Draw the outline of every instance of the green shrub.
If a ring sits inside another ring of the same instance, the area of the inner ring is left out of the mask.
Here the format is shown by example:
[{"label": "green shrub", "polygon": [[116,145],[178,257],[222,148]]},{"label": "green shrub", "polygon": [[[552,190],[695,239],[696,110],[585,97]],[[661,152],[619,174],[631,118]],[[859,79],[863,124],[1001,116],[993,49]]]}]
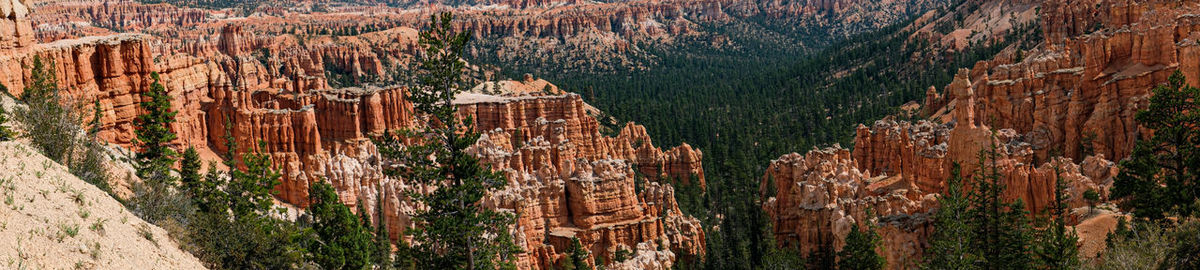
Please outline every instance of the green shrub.
[{"label": "green shrub", "polygon": [[[15,133],[7,126],[8,122],[8,112],[2,107],[0,107],[0,141],[9,141],[15,138]],[[0,87],[4,87],[1,84]]]},{"label": "green shrub", "polygon": [[1108,239],[1109,245],[1100,258],[1098,263],[1093,265],[1093,269],[1151,269],[1163,262],[1171,244],[1167,235],[1159,225],[1149,222],[1135,222],[1133,227],[1122,228],[1125,222],[1121,222],[1115,233],[1109,235]]},{"label": "green shrub", "polygon": [[60,95],[60,92],[52,65],[44,65],[39,57],[35,56],[31,72],[31,82],[24,90],[21,97],[26,106],[17,108],[14,114],[17,120],[21,122],[25,130],[24,136],[30,139],[31,143],[45,156],[68,167],[71,173],[105,191],[109,191],[108,176],[104,161],[104,149],[95,139],[94,134],[84,133],[83,117],[80,113],[81,109],[77,103]]}]

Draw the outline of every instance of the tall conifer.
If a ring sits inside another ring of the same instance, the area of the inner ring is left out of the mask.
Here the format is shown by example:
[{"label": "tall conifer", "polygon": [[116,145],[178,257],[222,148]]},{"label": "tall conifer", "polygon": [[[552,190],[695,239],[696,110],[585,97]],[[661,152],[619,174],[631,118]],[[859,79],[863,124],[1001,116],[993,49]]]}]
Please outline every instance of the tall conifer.
[{"label": "tall conifer", "polygon": [[1135,118],[1140,125],[1154,132],[1148,139],[1138,140],[1130,157],[1120,163],[1121,170],[1114,182],[1111,195],[1115,199],[1127,199],[1126,205],[1136,217],[1157,220],[1176,213],[1182,216],[1190,216],[1199,211],[1200,203],[1196,203],[1200,193],[1200,147],[1194,147],[1200,140],[1200,88],[1185,85],[1185,77],[1177,71],[1168,78],[1168,83],[1154,88],[1147,108],[1137,113]]},{"label": "tall conifer", "polygon": [[1080,263],[1078,256],[1078,243],[1079,239],[1074,229],[1067,228],[1066,219],[1068,212],[1066,201],[1069,197],[1066,193],[1066,183],[1062,178],[1062,170],[1055,165],[1055,187],[1053,205],[1049,206],[1039,225],[1036,235],[1037,235],[1033,250],[1034,257],[1038,269],[1076,269]]},{"label": "tall conifer", "polygon": [[140,108],[143,112],[137,116],[135,133],[137,142],[142,149],[136,155],[138,163],[138,176],[144,180],[151,180],[166,179],[173,164],[176,153],[168,146],[177,136],[170,129],[170,124],[175,122],[176,113],[171,111],[171,98],[164,87],[159,81],[159,76],[156,72],[151,74],[152,81],[149,91],[143,94],[150,99],[140,102]]},{"label": "tall conifer", "polygon": [[[410,96],[424,128],[385,135],[377,141],[382,156],[395,166],[388,165],[387,174],[440,187],[429,194],[409,194],[427,206],[414,215],[414,228],[409,232],[412,236],[418,264],[430,268],[489,269],[512,266],[513,257],[520,249],[513,243],[509,228],[515,219],[512,214],[491,210],[481,205],[482,197],[489,191],[503,188],[508,183],[503,175],[492,170],[464,150],[476,142],[479,135],[474,130],[470,119],[460,121],[457,117],[457,108],[452,102],[457,94],[469,88],[463,55],[471,33],[454,31],[450,12],[432,16],[430,28],[421,32],[418,44],[422,50],[418,53],[417,84],[411,89]],[[400,136],[423,143],[417,145],[401,143]]]},{"label": "tall conifer", "polygon": [[846,244],[838,254],[839,260],[837,264],[839,269],[850,270],[875,270],[884,269],[886,260],[875,251],[880,243],[880,239],[878,235],[874,230],[873,226],[867,226],[867,228],[861,228],[857,222],[852,227],[850,233],[845,237]]},{"label": "tall conifer", "polygon": [[989,148],[980,152],[976,171],[974,172],[972,194],[968,196],[970,204],[969,219],[974,230],[972,244],[978,249],[979,259],[976,265],[983,269],[1027,269],[1033,266],[1030,254],[1031,230],[1024,204],[1019,200],[1015,202],[1006,202],[1002,197],[1005,187],[1002,182],[1003,178],[998,162],[998,151],[994,137]]},{"label": "tall conifer", "polygon": [[974,238],[973,231],[968,220],[968,201],[964,192],[961,171],[961,167],[958,163],[954,163],[945,189],[938,200],[940,205],[934,215],[934,233],[930,240],[930,247],[926,250],[924,269],[951,270],[963,270],[976,269],[977,254],[970,242]]}]

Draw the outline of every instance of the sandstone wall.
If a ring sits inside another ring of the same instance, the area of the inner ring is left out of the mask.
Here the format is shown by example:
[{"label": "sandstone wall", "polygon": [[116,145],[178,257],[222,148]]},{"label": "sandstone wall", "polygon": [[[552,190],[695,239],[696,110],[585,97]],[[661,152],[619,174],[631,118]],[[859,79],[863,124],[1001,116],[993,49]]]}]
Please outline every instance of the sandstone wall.
[{"label": "sandstone wall", "polygon": [[[244,73],[257,64],[222,53],[213,61],[182,55],[170,55],[154,60],[146,36],[119,35],[34,45],[0,63],[19,72],[0,78],[19,88],[29,79],[23,67],[35,54],[52,60],[61,85],[72,97],[99,100],[104,111],[102,139],[130,148],[139,95],[149,86],[149,73],[159,70],[180,114],[173,128],[179,133],[178,147],[195,146],[214,157],[226,151],[226,129],[239,146],[238,155],[254,149],[268,154],[284,176],[276,191],[280,201],[301,206],[307,205],[307,189],[312,181],[329,181],[336,187],[343,201],[352,206],[363,203],[375,214],[373,201],[383,201],[385,219],[395,239],[399,239],[419,206],[406,197],[407,191],[428,192],[435,188],[384,176],[379,155],[370,138],[380,133],[414,126],[412,106],[402,87],[294,91],[262,86],[254,81],[268,73]],[[478,118],[475,128],[489,132],[479,144],[515,154],[490,155],[481,151],[479,155],[509,176],[514,185],[489,197],[489,206],[525,213],[513,228],[526,251],[519,262],[524,268],[545,269],[560,261],[571,237],[579,237],[594,254],[611,261],[616,250],[657,249],[638,258],[647,265],[669,267],[675,258],[704,255],[704,234],[697,220],[678,211],[671,186],[646,180],[635,186],[634,166],[655,180],[670,176],[683,179],[695,174],[703,186],[700,151],[685,145],[665,151],[654,146],[643,128],[629,123],[618,137],[604,137],[578,94],[494,97],[494,102],[461,102],[461,116]],[[226,45],[227,53],[238,54],[237,45]],[[488,138],[500,139],[500,144],[492,144]]]},{"label": "sandstone wall", "polygon": [[[953,164],[962,164],[964,177],[972,179],[980,150],[995,149],[1006,201],[1020,200],[1036,215],[1052,203],[1055,182],[1059,180],[1066,182],[1069,208],[1083,207],[1082,193],[1089,190],[1099,191],[1104,201],[1118,171],[1114,161],[1128,157],[1136,140],[1147,132],[1134,121],[1135,112],[1145,108],[1150,89],[1166,81],[1171,72],[1179,71],[1188,77],[1188,85],[1200,83],[1200,66],[1196,62],[1197,19],[1200,1],[1048,1],[1041,3],[1039,22],[1043,30],[1043,44],[1014,58],[1015,48],[1008,48],[992,60],[978,62],[971,70],[962,69],[942,91],[932,88],[927,93],[923,110],[930,119],[913,122],[886,119],[858,126],[853,153],[833,149],[786,155],[773,162],[763,181],[764,207],[771,216],[778,241],[803,248],[839,242],[849,224],[864,219],[855,209],[881,200],[874,195],[905,190],[905,200],[895,197],[881,201],[905,205],[898,216],[885,205],[877,221],[886,221],[877,230],[883,237],[889,265],[896,267],[917,258],[932,228],[918,226],[922,211],[936,208],[936,195],[943,190]],[[779,194],[769,197],[767,186],[773,186]]]},{"label": "sandstone wall", "polygon": [[131,122],[137,116],[137,105],[141,100],[140,94],[149,88],[150,75],[155,69],[151,59],[149,45],[137,34],[123,34],[110,36],[94,37],[77,40],[66,40],[44,44],[34,44],[19,48],[4,50],[0,58],[0,84],[4,84],[11,95],[20,96],[32,78],[30,70],[36,58],[40,58],[47,69],[52,69],[68,102],[89,111],[98,100],[103,111],[101,138],[126,145],[133,139]]},{"label": "sandstone wall", "polygon": [[845,237],[856,223],[865,229],[867,222],[879,226],[877,230],[882,238],[882,246],[876,251],[888,259],[888,265],[895,269],[907,264],[917,262],[927,245],[926,241],[932,230],[931,222],[927,217],[931,208],[936,207],[936,197],[922,193],[911,182],[884,176],[873,177],[857,168],[849,150],[835,147],[810,151],[803,155],[795,153],[785,155],[772,162],[762,180],[760,189],[764,199],[763,208],[770,217],[776,240],[781,246],[797,248],[800,254],[807,256],[824,246],[839,250],[845,245]]},{"label": "sandstone wall", "polygon": [[[1200,84],[1200,65],[1195,64],[1198,21],[1195,16],[1200,10],[1196,1],[1051,1],[1043,5],[1040,21],[1047,41],[1017,64],[1005,57],[978,63],[970,72],[970,80],[974,82],[976,124],[985,124],[999,128],[1010,128],[1027,138],[1038,161],[1045,161],[1055,152],[1080,161],[1086,156],[1081,151],[1086,143],[1098,154],[1117,160],[1127,157],[1141,131],[1133,118],[1136,111],[1145,107],[1150,89],[1166,80],[1169,75],[1177,70],[1182,71],[1192,85]],[[943,102],[957,99],[953,93],[945,93],[942,98],[931,98]]]},{"label": "sandstone wall", "polygon": [[30,10],[27,4],[20,0],[6,0],[0,2],[0,17],[4,17],[0,21],[0,50],[26,47],[33,44],[34,36],[34,32],[28,18]]},{"label": "sandstone wall", "polygon": [[[605,137],[599,133],[599,121],[585,111],[591,106],[586,105],[578,94],[569,93],[555,96],[527,96],[502,99],[490,102],[468,102],[469,97],[459,97],[460,117],[473,119],[478,131],[500,130],[510,134],[511,145],[539,138],[551,145],[570,145],[570,149],[556,149],[556,155],[565,156],[561,161],[569,161],[575,157],[592,160],[601,159],[619,159],[631,161],[641,173],[656,179],[668,177],[686,182],[695,176],[701,186],[705,186],[701,160],[704,153],[685,144],[664,151],[654,145],[644,127],[628,122],[615,137]],[[512,167],[531,170],[530,164],[523,160],[513,160]]]}]

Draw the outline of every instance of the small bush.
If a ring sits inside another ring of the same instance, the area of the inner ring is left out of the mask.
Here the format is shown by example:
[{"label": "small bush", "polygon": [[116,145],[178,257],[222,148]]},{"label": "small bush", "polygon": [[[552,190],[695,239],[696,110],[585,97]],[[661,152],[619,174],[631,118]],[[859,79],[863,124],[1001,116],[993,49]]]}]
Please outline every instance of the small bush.
[{"label": "small bush", "polygon": [[105,224],[107,220],[102,218],[100,218],[93,222],[89,227],[89,229],[103,236],[105,233]]},{"label": "small bush", "polygon": [[129,210],[146,221],[155,224],[160,224],[168,220],[172,220],[186,224],[190,217],[195,211],[190,198],[173,188],[167,180],[157,179],[146,179],[142,182],[136,182],[132,184],[134,195],[127,203]]},{"label": "small bush", "polygon": [[1172,235],[1174,245],[1167,255],[1163,268],[1170,269],[1200,269],[1200,220],[1192,219],[1174,228]]},{"label": "small bush", "polygon": [[[60,231],[65,235],[69,237],[74,237],[78,235],[79,230],[80,226],[77,224],[60,224],[59,227]],[[62,237],[60,235],[60,242]]]},{"label": "small bush", "polygon": [[0,141],[9,141],[15,138],[15,134],[8,126],[8,112],[2,107],[0,107]]},{"label": "small bush", "polygon": [[138,235],[149,241],[158,246],[158,244],[152,232],[149,227],[149,225],[142,223],[144,224],[140,224],[137,228]]},{"label": "small bush", "polygon": [[101,254],[101,244],[98,242],[94,242],[88,246],[89,250],[89,254],[90,256],[93,260],[97,260],[100,258]]},{"label": "small bush", "polygon": [[1094,269],[1150,269],[1154,268],[1162,263],[1171,247],[1171,240],[1163,229],[1159,225],[1149,222],[1135,222],[1134,226],[1127,228],[1119,228],[1125,224],[1122,222],[1114,233],[1108,236],[1109,246],[1100,257],[1100,261],[1095,265],[1093,265]]},{"label": "small bush", "polygon": [[628,250],[624,249],[619,249],[615,252],[614,257],[614,262],[623,262],[631,258],[632,253]]},{"label": "small bush", "polygon": [[39,57],[35,57],[31,73],[32,82],[25,88],[21,98],[27,106],[15,110],[14,117],[22,123],[25,130],[25,135],[41,153],[55,162],[68,166],[71,173],[105,191],[109,191],[107,170],[104,165],[103,149],[93,136],[84,132],[83,117],[81,104],[67,97],[61,96],[54,73],[53,65],[44,65]]}]

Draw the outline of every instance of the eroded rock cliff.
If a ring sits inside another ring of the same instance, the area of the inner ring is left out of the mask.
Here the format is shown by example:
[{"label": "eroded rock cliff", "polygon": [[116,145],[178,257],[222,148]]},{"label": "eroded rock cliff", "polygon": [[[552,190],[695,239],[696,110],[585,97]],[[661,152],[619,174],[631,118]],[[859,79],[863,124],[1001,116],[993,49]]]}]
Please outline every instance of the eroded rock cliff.
[{"label": "eroded rock cliff", "polygon": [[[371,218],[387,220],[392,239],[400,239],[419,206],[406,196],[408,191],[427,192],[435,188],[385,176],[372,137],[387,131],[415,127],[414,113],[403,86],[330,87],[341,83],[389,82],[415,51],[416,30],[373,21],[361,25],[390,28],[352,36],[296,35],[321,28],[275,18],[223,18],[229,14],[159,5],[146,6],[131,2],[54,1],[40,4],[52,15],[29,10],[22,0],[0,2],[0,70],[0,81],[17,97],[30,80],[29,69],[36,56],[52,67],[69,101],[89,111],[97,101],[102,112],[100,137],[115,145],[135,149],[133,120],[154,72],[158,72],[172,98],[178,121],[171,127],[177,134],[176,148],[197,147],[205,159],[218,160],[226,151],[227,133],[239,147],[236,154],[257,150],[268,154],[284,180],[274,189],[280,202],[302,207],[307,204],[307,187],[316,180],[333,183],[344,203],[354,206],[364,202],[373,216],[376,199],[382,201],[383,215]],[[546,81],[530,79],[484,83],[508,90],[464,94],[456,101],[461,117],[474,119],[475,129],[485,133],[472,152],[509,177],[510,187],[490,194],[486,205],[522,214],[512,229],[525,251],[516,262],[524,269],[547,269],[558,263],[573,236],[579,238],[594,255],[612,262],[616,250],[639,251],[638,256],[614,266],[667,269],[678,259],[704,255],[705,239],[698,220],[679,211],[670,180],[703,185],[702,152],[687,145],[664,149],[655,146],[643,127],[629,122],[616,136],[601,135],[596,109],[585,103],[579,95],[566,92]],[[34,36],[31,17],[47,25],[67,25],[83,20],[116,29],[135,29],[148,34],[117,34],[101,28],[44,27]],[[312,16],[339,23],[347,18],[317,14]],[[125,20],[101,20],[116,16]]]},{"label": "eroded rock cliff", "polygon": [[[849,223],[864,221],[860,208],[885,202],[875,220],[887,248],[882,250],[892,267],[904,265],[920,255],[931,229],[904,222],[937,208],[936,194],[942,191],[954,163],[962,164],[964,177],[972,177],[981,150],[995,149],[1006,200],[1020,200],[1035,214],[1049,206],[1057,179],[1066,182],[1070,208],[1086,207],[1082,193],[1091,190],[1099,191],[1104,201],[1118,171],[1115,161],[1128,157],[1137,138],[1146,131],[1134,121],[1135,112],[1145,107],[1150,90],[1177,70],[1187,75],[1189,84],[1200,82],[1200,67],[1196,52],[1196,14],[1200,13],[1200,1],[1048,1],[1040,3],[1038,22],[1043,31],[1042,43],[1033,48],[1007,47],[992,59],[961,70],[943,90],[928,89],[923,110],[928,119],[914,122],[885,119],[857,127],[854,151],[836,149],[814,150],[805,155],[788,154],[773,162],[763,181],[764,208],[771,216],[777,240],[800,248],[831,244],[837,249]],[[904,190],[905,196],[882,199],[877,195]],[[1072,224],[1084,216],[1072,215]],[[914,207],[888,208],[898,204]],[[900,224],[899,229],[887,224]]]}]

